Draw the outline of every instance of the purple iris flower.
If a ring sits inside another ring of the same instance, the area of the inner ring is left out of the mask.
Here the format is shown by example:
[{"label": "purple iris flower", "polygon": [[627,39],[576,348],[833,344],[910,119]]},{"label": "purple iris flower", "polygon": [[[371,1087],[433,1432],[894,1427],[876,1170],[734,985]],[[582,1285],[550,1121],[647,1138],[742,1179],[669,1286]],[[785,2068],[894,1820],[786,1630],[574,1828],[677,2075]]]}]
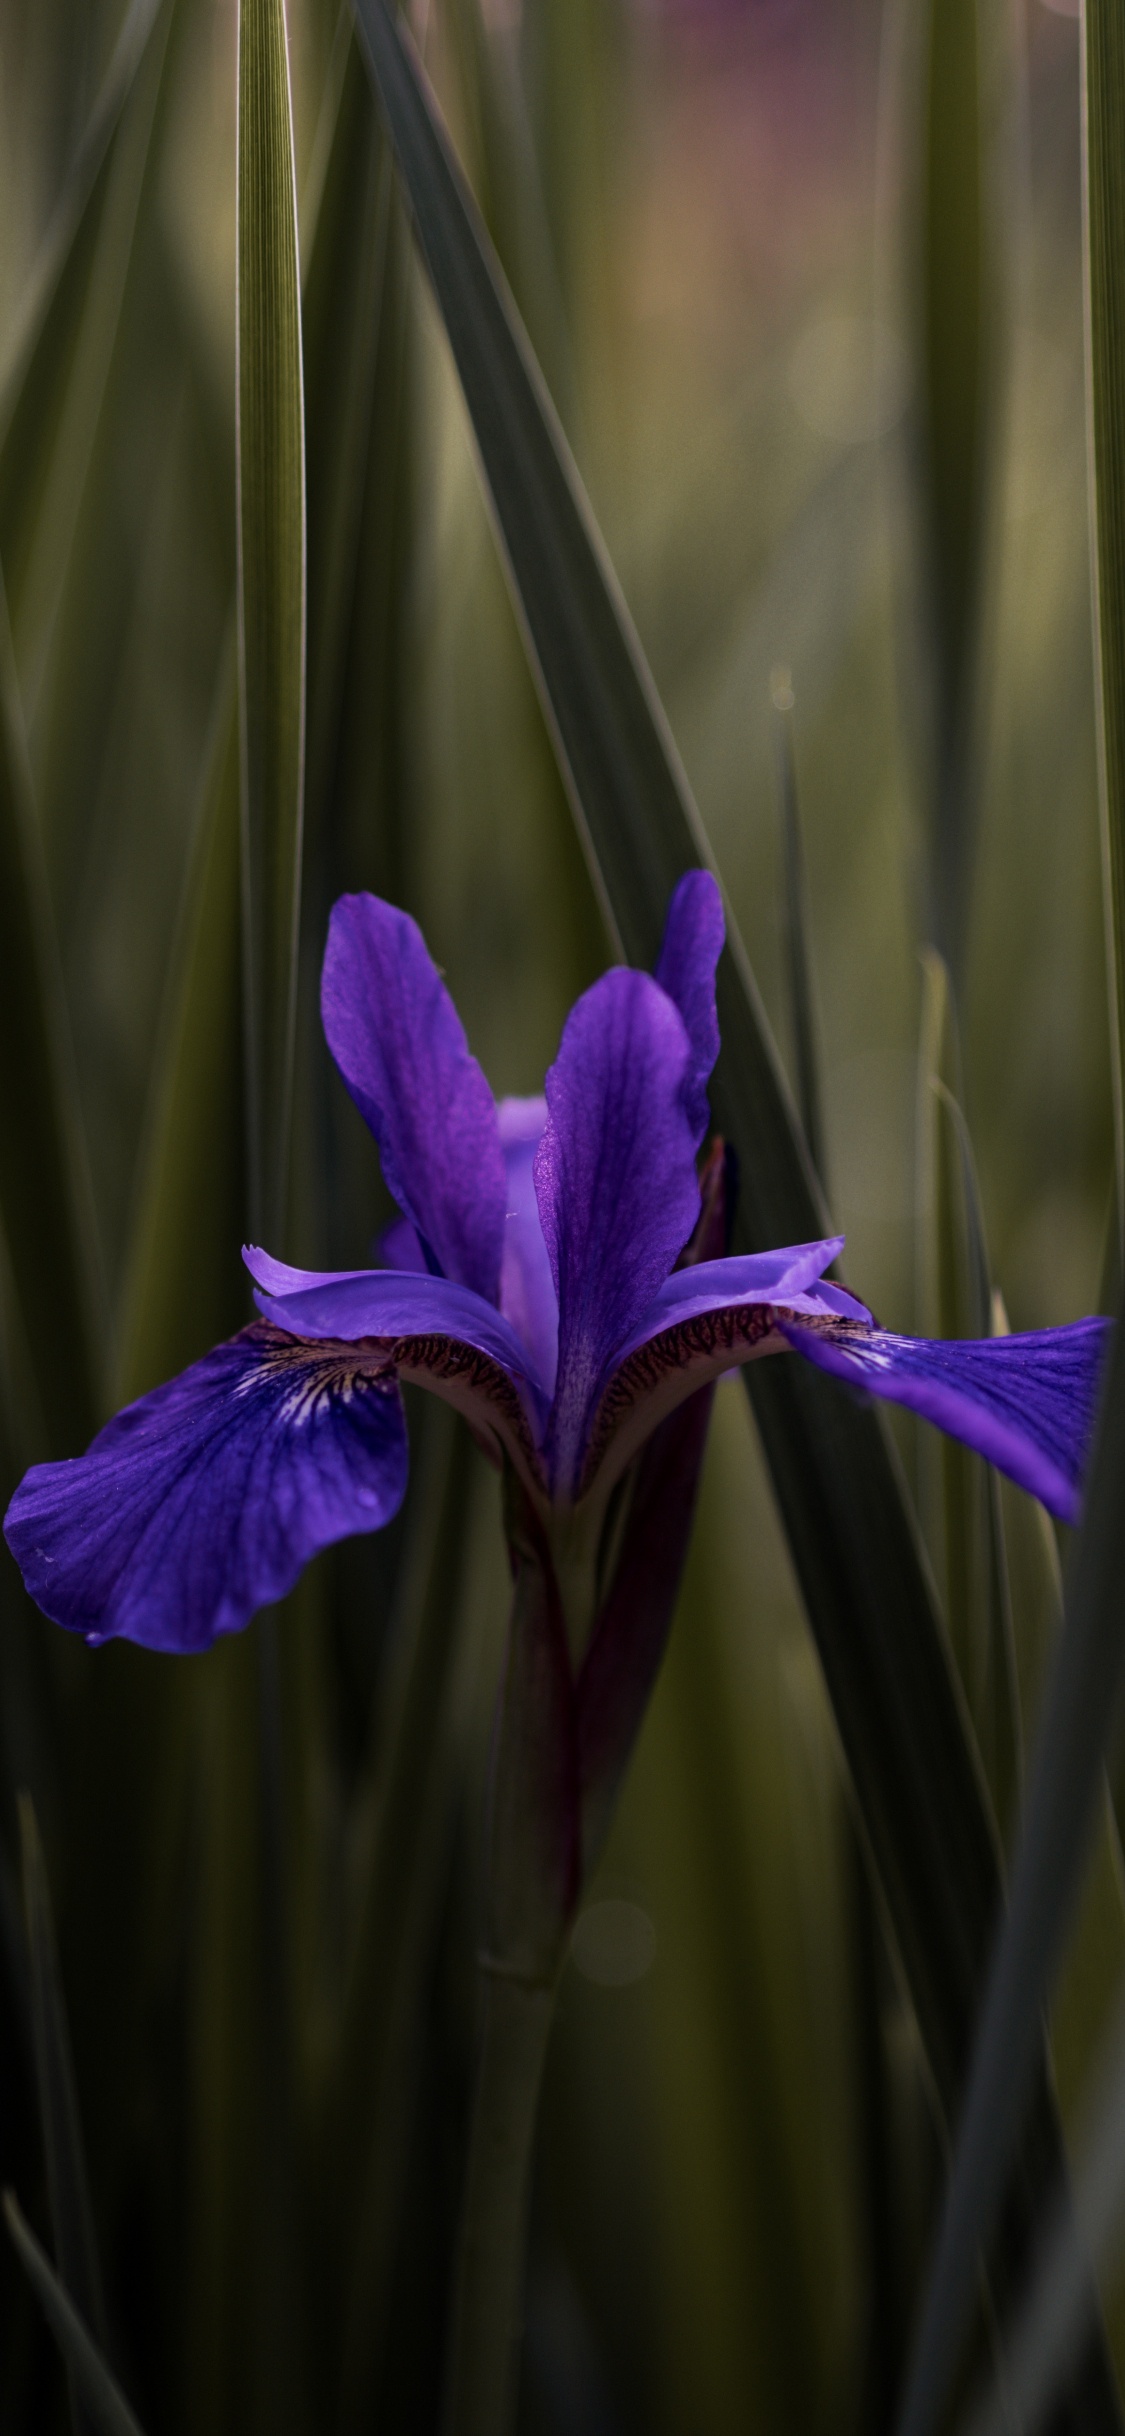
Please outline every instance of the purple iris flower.
[{"label": "purple iris flower", "polygon": [[[341,1075],[371,1129],[401,1218],[383,1242],[387,1266],[342,1274],[304,1272],[248,1249],[260,1320],[109,1422],[83,1457],[32,1468],[10,1504],[4,1528],[29,1590],[50,1618],[96,1643],[120,1635],[164,1651],[197,1651],[285,1594],[318,1549],[391,1520],[406,1491],[407,1447],[400,1381],[424,1385],[458,1408],[521,1498],[521,1516],[554,1580],[568,1645],[598,1676],[597,1732],[607,1731],[623,1672],[651,1672],[644,1612],[669,1609],[686,1539],[709,1399],[697,1393],[737,1363],[792,1352],[858,1387],[911,1408],[978,1451],[1068,1521],[1076,1515],[1106,1333],[1102,1321],[984,1342],[926,1342],[891,1334],[827,1274],[841,1237],[746,1257],[725,1257],[721,1158],[697,1169],[708,1121],[707,1084],[719,1047],[713,978],[724,935],[720,895],[709,873],[691,871],[673,895],[657,976],[619,967],[600,978],[572,1008],[542,1098],[495,1102],[419,930],[409,915],[366,894],[342,898],[332,913],[322,984],[323,1027]],[[633,1523],[606,1575],[614,1491],[631,1474]]]}]

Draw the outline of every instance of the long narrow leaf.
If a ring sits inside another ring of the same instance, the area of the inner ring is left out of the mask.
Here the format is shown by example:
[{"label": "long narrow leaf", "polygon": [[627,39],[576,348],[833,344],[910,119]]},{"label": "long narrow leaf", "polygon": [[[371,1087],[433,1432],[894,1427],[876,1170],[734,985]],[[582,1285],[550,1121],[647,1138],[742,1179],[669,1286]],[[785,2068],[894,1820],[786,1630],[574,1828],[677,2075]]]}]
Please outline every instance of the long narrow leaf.
[{"label": "long narrow leaf", "polygon": [[241,1012],[240,987],[237,712],[233,623],[221,656],[196,832],[155,1064],[156,1077],[139,1165],[136,1205],[119,1322],[118,1387],[126,1401],[160,1382],[238,1325],[245,1308],[236,1252],[244,1203],[243,1106],[239,1058]]},{"label": "long narrow leaf", "polygon": [[238,373],[239,658],[242,736],[244,909],[252,1224],[259,1235],[280,1242],[284,1223],[294,1044],[302,831],[305,704],[305,480],[300,288],[292,118],[284,0],[240,0],[238,81]]},{"label": "long narrow leaf", "polygon": [[78,1452],[96,1426],[100,1398],[98,1357],[95,1350],[94,1233],[68,1049],[66,1016],[27,762],[5,603],[0,595],[0,1039],[0,1216],[50,1450],[58,1454]]},{"label": "long narrow leaf", "polygon": [[806,1146],[823,1190],[827,1193],[827,1172],[809,938],[808,892],[797,783],[793,725],[793,694],[786,670],[777,669],[771,681],[783,866],[783,937],[798,1107]]},{"label": "long narrow leaf", "polygon": [[1120,2017],[1111,2053],[1101,2070],[1094,2099],[1086,2104],[1084,2125],[1078,2141],[1073,2209],[1053,2221],[1041,2245],[1036,2274],[1013,2332],[1003,2370],[966,2423],[961,2436],[1006,2436],[1013,2424],[1026,2436],[1033,2436],[1050,2412],[1086,2331],[1094,2288],[1092,2270],[1105,2282],[1118,2266],[1125,2229],[1125,2045]]},{"label": "long narrow leaf", "polygon": [[[455,359],[541,691],[612,934],[636,963],[654,961],[670,889],[685,867],[710,855],[649,676],[542,384],[411,50],[381,0],[357,0],[357,14]],[[916,1533],[882,1425],[800,1365],[777,1362],[746,1373],[794,1560],[935,2078],[946,2108],[956,2105],[999,1901],[997,1843],[950,1671]],[[719,973],[719,1010],[723,1049],[712,1098],[717,1121],[744,1152],[741,1242],[756,1247],[819,1234],[826,1218],[744,952],[735,937]],[[1039,2161],[1059,2158],[1058,2134],[1048,2115]]]},{"label": "long narrow leaf", "polygon": [[119,2389],[88,2330],[25,2221],[11,2190],[3,2194],[3,2207],[11,2239],[90,2414],[104,2436],[144,2436],[139,2424]]},{"label": "long narrow leaf", "polygon": [[168,49],[172,12],[167,0],[127,50],[115,94],[117,107],[100,167],[74,218],[54,277],[47,280],[42,320],[33,320],[24,349],[15,356],[0,411],[0,541],[20,665],[33,703],[40,683],[63,574],[87,478],[116,342]]},{"label": "long narrow leaf", "polygon": [[940,2416],[973,2295],[978,2257],[987,2243],[1040,2047],[1042,2016],[1079,1878],[1125,1666],[1125,1504],[1120,1493],[1125,1461],[1125,1331],[1117,1327],[1065,1627],[1050,1686],[1012,1885],[1010,1909],[996,1955],[969,2084],[950,2189],[901,2423],[903,2436],[928,2436]]},{"label": "long narrow leaf", "polygon": [[917,272],[919,373],[914,458],[925,604],[923,627],[926,667],[931,679],[929,801],[929,919],[932,936],[953,968],[958,969],[964,930],[974,811],[973,796],[989,446],[998,316],[990,225],[984,66],[978,0],[930,0],[922,64],[922,164]]},{"label": "long narrow leaf", "polygon": [[[32,2017],[37,2082],[58,2272],[67,2292],[104,2350],[107,2341],[101,2281],[66,2013],[60,1977],[45,1861],[31,1797],[24,1793],[19,1804],[23,1889],[31,1965]],[[86,2425],[70,2371],[72,2415],[78,2436]]]},{"label": "long narrow leaf", "polygon": [[121,28],[104,79],[37,256],[0,379],[0,430],[6,439],[9,421],[26,389],[29,360],[40,345],[78,234],[86,219],[87,208],[160,9],[161,0],[132,0]]},{"label": "long narrow leaf", "polygon": [[1088,0],[1083,12],[1088,283],[1087,290],[1087,371],[1090,471],[1094,510],[1091,522],[1103,851],[1111,1001],[1111,1048],[1113,1060],[1118,1228],[1125,1226],[1125,833],[1125,22],[1115,0]]}]

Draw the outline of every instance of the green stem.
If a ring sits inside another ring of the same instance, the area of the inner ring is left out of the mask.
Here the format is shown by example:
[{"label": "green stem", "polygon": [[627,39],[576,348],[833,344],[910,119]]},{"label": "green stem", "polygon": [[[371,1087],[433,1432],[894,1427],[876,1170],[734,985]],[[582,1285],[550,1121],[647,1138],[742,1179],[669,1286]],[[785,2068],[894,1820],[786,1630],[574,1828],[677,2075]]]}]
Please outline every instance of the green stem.
[{"label": "green stem", "polygon": [[484,2022],[460,2229],[444,2436],[508,2436],[517,2397],[529,2180],[540,2087],[556,1987],[509,1975],[483,1961]]}]

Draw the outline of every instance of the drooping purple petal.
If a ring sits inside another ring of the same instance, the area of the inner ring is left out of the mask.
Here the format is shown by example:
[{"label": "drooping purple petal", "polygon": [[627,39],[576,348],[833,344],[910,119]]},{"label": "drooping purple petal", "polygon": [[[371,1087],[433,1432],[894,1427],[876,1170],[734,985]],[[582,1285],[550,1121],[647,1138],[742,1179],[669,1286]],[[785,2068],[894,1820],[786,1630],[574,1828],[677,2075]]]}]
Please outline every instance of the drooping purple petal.
[{"label": "drooping purple petal", "polygon": [[321,1006],[325,1035],[342,1077],[376,1138],[386,1185],[416,1230],[430,1263],[438,1272],[496,1304],[505,1209],[504,1166],[493,1099],[480,1067],[471,1055],[453,1002],[412,917],[370,895],[343,896],[332,909],[322,979]]},{"label": "drooping purple petal", "polygon": [[553,1395],[557,1368],[558,1338],[558,1302],[534,1187],[534,1159],[548,1114],[544,1097],[507,1099],[498,1104],[498,1117],[507,1177],[507,1197],[500,1288],[500,1309],[531,1353],[538,1376]]},{"label": "drooping purple petal", "polygon": [[697,1148],[702,1141],[709,1119],[707,1085],[719,1052],[720,1040],[715,1001],[715,973],[726,935],[721,894],[712,873],[698,868],[685,874],[677,885],[670,905],[655,979],[678,1007],[691,1043],[691,1064],[688,1077],[688,1109]]},{"label": "drooping purple petal", "polygon": [[340,1538],[384,1526],[400,1506],[407,1479],[407,1444],[400,1397],[392,1375],[351,1349],[311,1347],[257,1322],[175,1379],[125,1409],[99,1434],[84,1457],[33,1467],[8,1507],[4,1531],[32,1596],[54,1621],[95,1641],[121,1636],[164,1651],[193,1651],[244,1625],[258,1608],[287,1594],[314,1553]]},{"label": "drooping purple petal", "polygon": [[1077,1519],[1110,1323],[1097,1317],[1052,1330],[980,1340],[916,1340],[881,1330],[782,1323],[783,1334],[794,1349],[823,1370],[873,1394],[908,1407],[976,1450],[1067,1523]]},{"label": "drooping purple petal", "polygon": [[265,1318],[299,1337],[319,1341],[379,1343],[383,1356],[399,1376],[428,1387],[461,1410],[480,1431],[497,1433],[526,1474],[538,1481],[537,1447],[543,1435],[549,1399],[536,1374],[531,1355],[502,1314],[464,1286],[428,1275],[388,1269],[333,1274],[305,1272],[276,1261],[258,1248],[246,1248],[243,1256],[259,1290],[255,1298]]},{"label": "drooping purple petal", "polygon": [[694,1165],[695,1136],[684,1097],[692,1052],[681,1015],[664,990],[644,973],[619,968],[602,977],[577,1003],[566,1022],[557,1059],[546,1077],[548,1118],[534,1163],[535,1190],[559,1305],[559,1364],[550,1444],[554,1478],[564,1497],[575,1487],[590,1411],[604,1371],[671,1270],[697,1219],[700,1195]]}]

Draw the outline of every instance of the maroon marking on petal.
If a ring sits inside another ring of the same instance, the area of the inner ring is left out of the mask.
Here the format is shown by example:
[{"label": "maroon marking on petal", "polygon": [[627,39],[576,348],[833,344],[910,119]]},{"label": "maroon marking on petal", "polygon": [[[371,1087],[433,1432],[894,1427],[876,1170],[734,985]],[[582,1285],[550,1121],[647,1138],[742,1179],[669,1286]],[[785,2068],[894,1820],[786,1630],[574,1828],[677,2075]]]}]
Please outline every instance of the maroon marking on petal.
[{"label": "maroon marking on petal", "polygon": [[779,1307],[758,1303],[701,1314],[656,1337],[641,1347],[614,1373],[599,1403],[587,1450],[579,1494],[587,1492],[618,1427],[633,1409],[673,1374],[703,1368],[727,1355],[733,1362],[777,1332]]},{"label": "maroon marking on petal", "polygon": [[[489,1356],[444,1335],[378,1341],[400,1379],[419,1384],[447,1397],[472,1423],[491,1422],[537,1488],[544,1486],[541,1464],[525,1408],[511,1379]],[[486,1448],[493,1460],[500,1461],[499,1452]],[[491,1409],[485,1414],[480,1410],[483,1404]]]},{"label": "maroon marking on petal", "polygon": [[266,1321],[258,1321],[240,1330],[238,1341],[257,1345],[262,1356],[259,1368],[237,1384],[233,1391],[236,1397],[254,1394],[266,1380],[287,1369],[293,1373],[293,1399],[282,1416],[297,1422],[312,1412],[321,1397],[331,1394],[346,1396],[360,1385],[394,1381],[396,1367],[383,1340],[308,1340],[296,1338]]}]

